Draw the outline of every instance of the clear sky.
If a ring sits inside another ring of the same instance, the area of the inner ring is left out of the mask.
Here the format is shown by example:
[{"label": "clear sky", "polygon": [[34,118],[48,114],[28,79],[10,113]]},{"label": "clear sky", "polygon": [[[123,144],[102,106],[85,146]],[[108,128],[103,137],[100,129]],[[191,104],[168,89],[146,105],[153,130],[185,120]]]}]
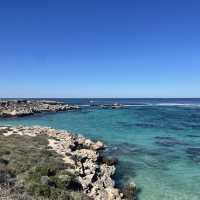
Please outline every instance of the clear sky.
[{"label": "clear sky", "polygon": [[195,0],[0,0],[0,97],[200,97],[200,0]]}]

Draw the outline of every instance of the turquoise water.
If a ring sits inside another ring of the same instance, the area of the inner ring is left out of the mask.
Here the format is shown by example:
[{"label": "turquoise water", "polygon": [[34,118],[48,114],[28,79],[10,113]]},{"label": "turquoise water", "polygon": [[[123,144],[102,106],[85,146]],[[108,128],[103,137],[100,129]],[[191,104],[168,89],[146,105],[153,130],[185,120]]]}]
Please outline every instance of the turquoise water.
[{"label": "turquoise water", "polygon": [[[96,140],[103,140],[108,146],[105,153],[119,160],[119,164],[115,178],[118,185],[135,182],[140,191],[138,194],[138,200],[200,200],[200,105],[200,100],[145,100],[141,100],[133,101],[129,99],[121,102],[130,106],[125,109],[114,110],[104,109],[100,109],[83,106],[82,111],[50,114],[39,114],[34,116],[16,119],[0,119],[0,125],[10,124],[15,125],[40,125],[49,126],[60,129],[65,129],[73,132],[82,134]],[[71,100],[70,101],[83,104],[84,105],[88,104],[88,100]],[[108,102],[114,102],[112,99]]]}]

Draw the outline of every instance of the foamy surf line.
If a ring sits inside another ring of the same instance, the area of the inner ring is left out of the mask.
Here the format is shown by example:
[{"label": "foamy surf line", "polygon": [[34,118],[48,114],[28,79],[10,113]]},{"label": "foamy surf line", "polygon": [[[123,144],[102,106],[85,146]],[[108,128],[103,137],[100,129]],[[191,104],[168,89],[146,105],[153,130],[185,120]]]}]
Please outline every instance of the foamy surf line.
[{"label": "foamy surf line", "polygon": [[[148,104],[121,104],[125,107],[174,107],[172,106],[177,107],[181,107],[200,108],[200,104],[192,104],[176,103],[150,103]],[[84,107],[96,107],[89,104],[80,104],[77,106]],[[98,106],[102,104],[97,104],[96,106],[98,107]]]},{"label": "foamy surf line", "polygon": [[182,103],[184,104],[178,103],[158,103],[154,104],[141,104],[143,105],[135,104],[126,104],[123,106],[130,107],[148,107],[161,106],[165,107],[166,105],[166,107],[170,106],[181,107],[200,107],[200,104],[186,104]]},{"label": "foamy surf line", "polygon": [[155,105],[162,106],[184,106],[189,107],[187,106],[192,107],[190,106],[200,107],[200,104],[195,104],[181,103],[159,103]]}]

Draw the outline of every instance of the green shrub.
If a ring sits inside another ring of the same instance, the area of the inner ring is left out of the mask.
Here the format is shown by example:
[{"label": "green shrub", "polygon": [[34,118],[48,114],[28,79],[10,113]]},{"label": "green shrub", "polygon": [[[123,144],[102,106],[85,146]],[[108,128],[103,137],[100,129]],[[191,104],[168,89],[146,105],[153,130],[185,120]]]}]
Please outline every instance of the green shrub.
[{"label": "green shrub", "polygon": [[23,194],[26,194],[34,199],[46,198],[52,200],[87,200],[89,199],[85,194],[81,193],[82,188],[81,184],[77,181],[76,176],[68,172],[67,169],[73,167],[64,163],[61,156],[49,148],[48,143],[48,137],[44,135],[42,136],[35,136],[35,137],[15,135],[5,136],[0,134],[0,172],[1,182],[6,182],[7,180],[3,177],[17,177],[15,186],[11,191],[19,191]]}]

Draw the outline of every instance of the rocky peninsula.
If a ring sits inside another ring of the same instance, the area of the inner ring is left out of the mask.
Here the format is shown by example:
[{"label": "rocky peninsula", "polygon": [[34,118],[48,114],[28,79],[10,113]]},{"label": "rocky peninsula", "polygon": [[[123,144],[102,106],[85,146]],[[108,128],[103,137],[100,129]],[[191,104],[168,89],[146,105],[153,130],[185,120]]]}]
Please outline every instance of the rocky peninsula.
[{"label": "rocky peninsula", "polygon": [[[101,141],[94,142],[80,135],[75,135],[65,131],[57,130],[47,127],[43,127],[35,126],[31,127],[19,126],[15,127],[9,126],[0,126],[0,194],[7,195],[8,199],[42,199],[81,200],[87,200],[91,199],[100,200],[128,200],[132,199],[135,191],[135,186],[125,188],[121,190],[115,188],[115,184],[112,177],[115,172],[115,162],[103,156],[101,152],[105,147]],[[58,104],[53,104],[54,106]]]},{"label": "rocky peninsula", "polygon": [[47,112],[51,112],[68,111],[80,109],[80,107],[76,105],[71,105],[65,104],[62,102],[53,101],[41,100],[1,100],[0,103],[0,117],[20,117],[30,115],[32,115],[36,113]]}]

